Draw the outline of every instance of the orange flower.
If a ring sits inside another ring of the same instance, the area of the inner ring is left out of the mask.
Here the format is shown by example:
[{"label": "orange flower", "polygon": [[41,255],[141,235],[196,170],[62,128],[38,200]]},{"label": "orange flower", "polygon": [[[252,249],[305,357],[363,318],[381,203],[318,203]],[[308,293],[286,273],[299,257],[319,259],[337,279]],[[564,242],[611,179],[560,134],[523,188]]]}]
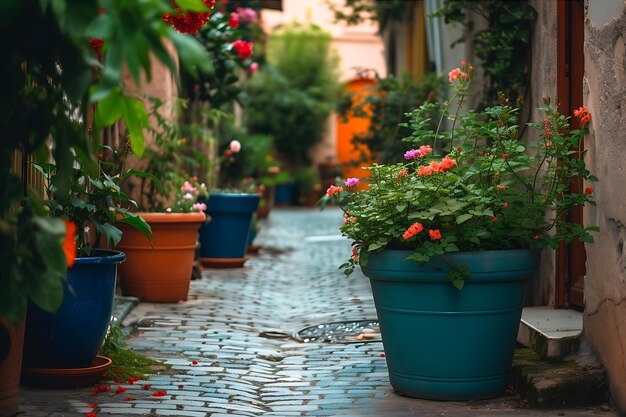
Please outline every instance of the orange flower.
[{"label": "orange flower", "polygon": [[574,116],[580,118],[581,126],[584,127],[590,120],[591,116],[589,110],[584,106],[582,106],[577,109],[573,110],[573,112]]},{"label": "orange flower", "polygon": [[64,220],[66,228],[66,235],[62,246],[65,253],[68,268],[72,267],[74,263],[76,255],[76,243],[75,239],[76,231],[76,224],[68,220]]},{"label": "orange flower", "polygon": [[592,194],[594,190],[593,187],[588,187],[584,189],[584,193],[590,195],[588,194]]},{"label": "orange flower", "polygon": [[423,230],[423,226],[420,222],[416,222],[409,227],[402,236],[405,240],[407,240],[414,236],[418,234]]},{"label": "orange flower", "polygon": [[331,196],[333,195],[344,191],[342,187],[332,185],[327,189],[326,194],[326,196]]},{"label": "orange flower", "polygon": [[429,230],[429,233],[431,240],[438,240],[442,238],[441,233],[439,229],[435,229],[433,230]]}]

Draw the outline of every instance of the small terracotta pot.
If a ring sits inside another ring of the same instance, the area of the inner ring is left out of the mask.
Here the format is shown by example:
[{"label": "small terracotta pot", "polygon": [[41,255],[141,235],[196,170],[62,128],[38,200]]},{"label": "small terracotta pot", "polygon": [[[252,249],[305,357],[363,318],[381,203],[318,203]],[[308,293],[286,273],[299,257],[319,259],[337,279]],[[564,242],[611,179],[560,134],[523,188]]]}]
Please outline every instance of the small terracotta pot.
[{"label": "small terracotta pot", "polygon": [[19,397],[20,371],[21,371],[25,320],[23,320],[16,326],[9,323],[0,316],[0,417],[7,417],[15,415],[18,411]]},{"label": "small terracotta pot", "polygon": [[144,235],[132,227],[122,223],[117,225],[123,232],[122,238],[117,248],[125,252],[127,257],[126,262],[120,265],[119,270],[122,292],[126,295],[138,297],[141,301],[162,302],[174,302],[187,299],[191,277],[199,227],[206,219],[205,213],[200,212],[190,213],[138,213],[150,224],[152,231],[152,246]]}]

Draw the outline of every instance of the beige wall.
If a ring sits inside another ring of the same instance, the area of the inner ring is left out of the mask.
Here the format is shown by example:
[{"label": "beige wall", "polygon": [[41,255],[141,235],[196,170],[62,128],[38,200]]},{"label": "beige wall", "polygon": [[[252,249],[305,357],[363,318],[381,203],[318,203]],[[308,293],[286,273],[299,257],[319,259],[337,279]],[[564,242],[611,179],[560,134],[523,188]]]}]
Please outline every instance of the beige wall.
[{"label": "beige wall", "polygon": [[[333,15],[326,3],[327,0],[282,0],[283,10],[262,10],[262,23],[266,34],[284,25],[295,21],[303,24],[312,23],[321,27],[332,35],[332,44],[340,58],[340,73],[341,81],[345,82],[355,78],[359,68],[373,69],[379,73],[382,77],[386,76],[386,71],[383,53],[383,44],[377,33],[377,25],[370,23],[362,24],[357,26],[349,27],[342,23],[334,23]],[[313,147],[311,153],[314,164],[330,159],[336,160],[336,116],[332,114],[327,123],[327,131],[322,142]],[[342,4],[342,0],[331,0],[337,4]]]},{"label": "beige wall", "polygon": [[[542,113],[536,109],[542,104],[542,97],[546,95],[552,97],[556,103],[557,89],[557,15],[556,2],[540,0],[534,0],[530,2],[539,14],[534,28],[531,52],[530,98],[521,115],[521,119],[525,122],[530,121],[536,122],[543,119]],[[540,274],[531,281],[528,296],[528,304],[536,306],[554,305],[555,295],[555,263],[556,255],[555,251],[547,249],[542,252]],[[525,139],[532,141],[538,140],[537,131],[527,128]]]},{"label": "beige wall", "polygon": [[597,206],[585,210],[585,223],[599,225],[602,231],[597,235],[595,244],[586,245],[587,257],[587,273],[585,283],[586,306],[584,317],[584,332],[604,363],[609,375],[613,399],[622,412],[626,412],[626,249],[624,245],[626,238],[626,164],[624,160],[626,156],[626,47],[626,13],[623,0],[589,0],[585,24],[585,58],[584,103],[592,113],[591,134],[586,144],[587,151],[586,160],[590,170],[598,176],[599,182],[591,184],[595,189]]}]

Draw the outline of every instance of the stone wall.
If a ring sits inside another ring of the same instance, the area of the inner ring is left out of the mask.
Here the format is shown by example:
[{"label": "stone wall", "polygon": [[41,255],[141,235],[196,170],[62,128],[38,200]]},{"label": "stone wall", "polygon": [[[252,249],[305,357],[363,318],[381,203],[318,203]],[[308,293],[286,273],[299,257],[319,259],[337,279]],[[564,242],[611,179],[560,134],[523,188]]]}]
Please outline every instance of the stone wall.
[{"label": "stone wall", "polygon": [[626,240],[626,194],[623,189],[626,182],[626,93],[626,57],[625,53],[626,23],[626,11],[623,0],[590,0],[587,4],[585,27],[585,60],[584,103],[592,112],[591,132],[586,144],[587,153],[586,160],[590,170],[599,178],[599,182],[584,186],[594,186],[597,206],[585,209],[585,225],[598,224],[601,229],[594,244],[586,245],[587,257],[587,273],[585,283],[586,305],[584,319],[584,332],[604,363],[610,379],[612,396],[616,405],[622,412],[626,412],[626,250],[623,245]]}]

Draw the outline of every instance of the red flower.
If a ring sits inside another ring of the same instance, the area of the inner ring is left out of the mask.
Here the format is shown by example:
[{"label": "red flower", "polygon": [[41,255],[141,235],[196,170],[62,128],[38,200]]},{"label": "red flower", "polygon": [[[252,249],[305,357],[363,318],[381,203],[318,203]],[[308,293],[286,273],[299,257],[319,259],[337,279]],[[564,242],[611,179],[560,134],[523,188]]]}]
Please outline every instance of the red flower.
[{"label": "red flower", "polygon": [[153,385],[151,384],[144,384],[142,387],[142,389],[147,390]]},{"label": "red flower", "polygon": [[441,233],[439,229],[434,229],[436,230],[429,230],[429,233],[431,240],[438,240],[442,238]]},{"label": "red flower", "polygon": [[233,42],[232,41],[232,45],[238,54],[241,60],[245,60],[252,56],[253,48],[253,43],[241,40],[237,40]]},{"label": "red flower", "polygon": [[416,235],[420,233],[423,229],[423,225],[420,222],[416,222],[410,226],[409,227],[403,234],[402,237],[406,240],[407,240]]},{"label": "red flower", "polygon": [[185,386],[183,384],[179,384],[178,387],[180,389],[181,389]]},{"label": "red flower", "polygon": [[385,353],[381,353],[380,356],[381,357],[385,357]]},{"label": "red flower", "polygon": [[236,29],[239,27],[239,16],[237,13],[233,12],[232,12],[229,19],[228,24],[231,28]]},{"label": "red flower", "polygon": [[126,397],[125,397],[124,401],[132,401],[136,400],[136,398],[128,396]]},{"label": "red flower", "polygon": [[140,377],[130,377],[127,382],[127,383],[132,385],[136,382],[140,380]]},{"label": "red flower", "polygon": [[75,239],[76,231],[76,224],[68,220],[64,220],[66,228],[66,234],[65,239],[62,246],[65,253],[68,268],[72,267],[74,263],[76,255],[76,243]]},{"label": "red flower", "polygon": [[508,207],[509,203],[508,202],[504,202],[503,205],[503,207],[506,207],[504,208]]},{"label": "red flower", "polygon": [[92,409],[97,407],[98,405],[94,403],[87,406],[87,407]]},{"label": "red flower", "polygon": [[166,391],[162,390],[158,391],[157,391],[152,394],[152,396],[157,397],[161,397],[166,395],[167,394]]},{"label": "red flower", "polygon": [[96,55],[96,56],[101,57],[102,55],[102,49],[104,41],[103,39],[93,38],[89,38],[88,41],[92,47]]},{"label": "red flower", "polygon": [[126,391],[126,388],[122,386],[118,386],[116,389],[116,393],[121,393]]},{"label": "red flower", "polygon": [[492,222],[497,222],[499,220],[497,216],[495,216],[491,218]]},{"label": "red flower", "polygon": [[[163,21],[172,25],[178,32],[188,34],[194,34],[198,32],[200,28],[204,26],[208,21],[211,15],[211,12],[204,13],[200,12],[183,11],[176,5],[175,1],[172,1],[177,13],[165,13],[162,18]],[[215,0],[202,0],[205,5],[210,9],[214,8]]]},{"label": "red flower", "polygon": [[584,193],[588,195],[593,193],[594,190],[593,187],[588,187],[584,189]]},{"label": "red flower", "polygon": [[509,154],[503,154],[500,156],[504,159],[508,159],[509,158]]},{"label": "red flower", "polygon": [[194,360],[191,362],[193,365],[197,365],[198,363],[198,361]]}]

